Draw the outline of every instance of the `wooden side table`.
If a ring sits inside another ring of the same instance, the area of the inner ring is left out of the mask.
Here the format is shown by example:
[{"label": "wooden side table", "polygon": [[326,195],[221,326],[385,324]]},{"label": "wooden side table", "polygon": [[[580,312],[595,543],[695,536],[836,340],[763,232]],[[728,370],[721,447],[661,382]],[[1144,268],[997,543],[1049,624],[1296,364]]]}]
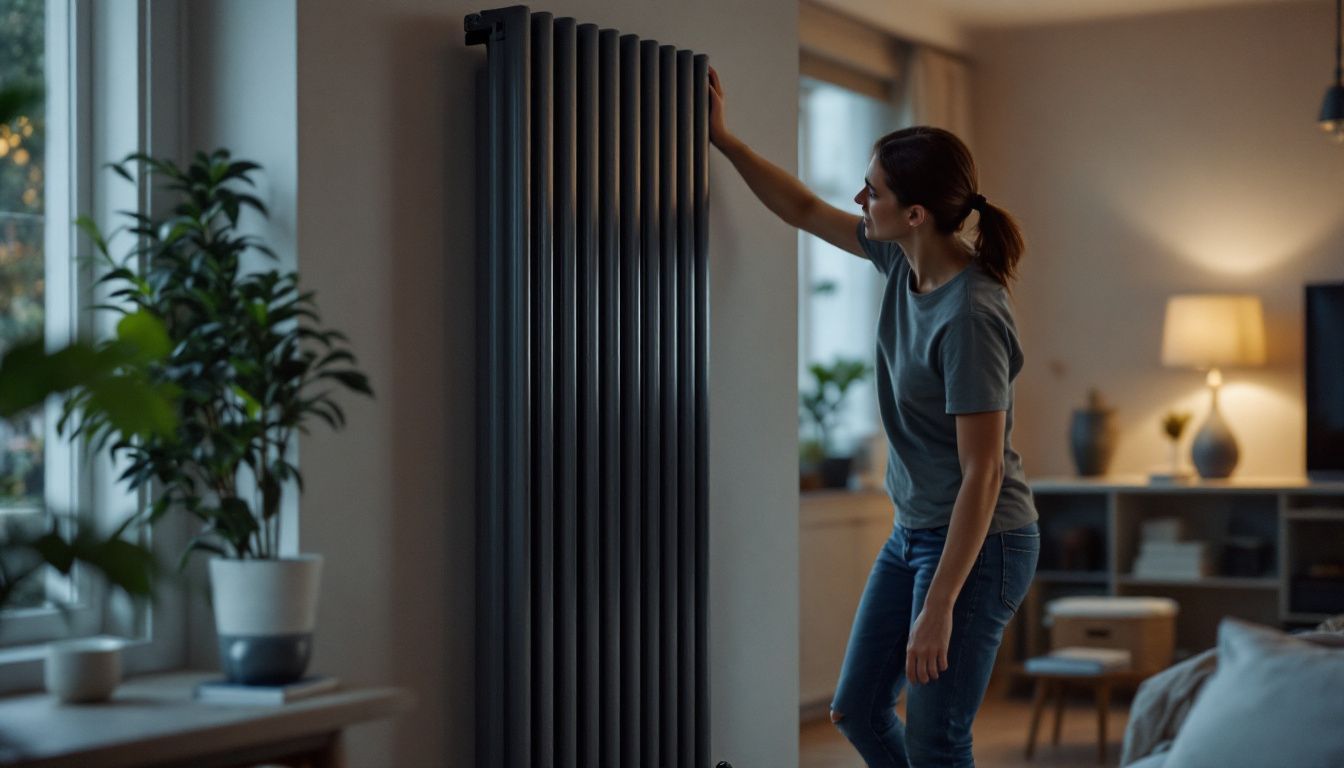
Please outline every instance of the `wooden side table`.
[{"label": "wooden side table", "polygon": [[313,768],[342,768],[346,765],[341,734],[348,725],[395,716],[414,707],[414,695],[401,688],[348,687],[278,706],[236,706],[201,703],[193,698],[194,684],[220,675],[216,672],[179,672],[129,678],[120,685],[110,701],[98,704],[62,705],[45,692],[0,698],[0,765],[27,768],[231,768],[266,763]]},{"label": "wooden side table", "polygon": [[1064,695],[1066,687],[1070,685],[1086,686],[1093,690],[1097,709],[1098,735],[1098,764],[1105,764],[1107,741],[1107,718],[1111,691],[1118,686],[1132,686],[1144,677],[1128,670],[1088,675],[1027,672],[1028,676],[1035,679],[1032,713],[1025,752],[1026,758],[1030,759],[1033,755],[1042,712],[1049,698],[1054,695],[1054,720],[1052,734],[1052,744],[1058,746],[1064,712]]}]

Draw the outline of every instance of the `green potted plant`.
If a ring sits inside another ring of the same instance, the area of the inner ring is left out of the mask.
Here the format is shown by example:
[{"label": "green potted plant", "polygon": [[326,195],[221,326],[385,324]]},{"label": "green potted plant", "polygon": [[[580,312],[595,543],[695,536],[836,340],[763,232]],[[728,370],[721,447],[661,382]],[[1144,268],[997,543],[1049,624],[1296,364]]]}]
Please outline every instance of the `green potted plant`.
[{"label": "green potted plant", "polygon": [[[98,437],[126,442],[171,434],[175,426],[171,385],[148,382],[144,366],[167,353],[166,338],[156,321],[141,314],[124,318],[113,338],[97,345],[78,341],[54,352],[47,352],[41,338],[20,343],[6,351],[0,361],[0,418],[14,418],[40,407],[49,397],[77,392],[88,421],[99,424]],[[110,532],[101,531],[95,521],[75,513],[49,514],[37,526],[6,520],[0,531],[0,610],[47,565],[68,576],[77,563],[92,569],[113,586],[136,598],[150,598],[157,569],[153,554],[137,540],[132,518]]]},{"label": "green potted plant", "polygon": [[853,457],[839,452],[833,441],[835,420],[851,386],[867,377],[871,371],[871,366],[862,360],[836,357],[830,365],[811,363],[808,368],[813,378],[813,387],[800,393],[802,413],[814,432],[811,439],[802,442],[803,461],[813,460],[821,476],[821,486],[828,488],[842,488],[847,484]]},{"label": "green potted plant", "polygon": [[228,680],[242,684],[281,685],[301,679],[310,656],[322,562],[320,554],[281,555],[279,537],[280,513],[286,489],[302,492],[302,476],[290,457],[295,438],[316,420],[340,430],[346,417],[332,396],[338,389],[373,395],[342,333],[322,327],[313,293],[301,291],[296,271],[243,268],[244,256],[277,257],[259,238],[239,231],[239,216],[248,208],[265,218],[268,210],[249,190],[257,163],[233,159],[227,149],[198,153],[187,166],[134,153],[109,167],[129,181],[137,164],[149,183],[160,182],[175,202],[165,215],[124,212],[135,243],[119,261],[109,253],[109,240],[92,220],[79,220],[107,270],[98,281],[111,287],[111,296],[131,309],[161,319],[171,343],[171,352],[151,369],[152,376],[181,389],[174,437],[116,445],[129,466],[122,477],[133,489],[152,486],[156,495],[148,512],[151,522],[175,509],[193,516],[201,526],[182,558],[198,550],[214,554],[209,564],[221,662]]},{"label": "green potted plant", "polygon": [[1188,469],[1182,467],[1179,448],[1180,439],[1193,414],[1187,411],[1172,411],[1165,414],[1161,420],[1162,430],[1169,442],[1168,469],[1164,472],[1154,473],[1155,479],[1172,480],[1181,480],[1188,479],[1191,475]]}]

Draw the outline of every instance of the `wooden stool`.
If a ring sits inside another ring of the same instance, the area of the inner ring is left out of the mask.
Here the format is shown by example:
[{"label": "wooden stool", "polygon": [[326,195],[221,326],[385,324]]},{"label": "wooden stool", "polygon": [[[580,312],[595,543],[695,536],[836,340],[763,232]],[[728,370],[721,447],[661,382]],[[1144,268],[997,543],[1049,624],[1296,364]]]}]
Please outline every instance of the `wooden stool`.
[{"label": "wooden stool", "polygon": [[1044,673],[1029,673],[1030,677],[1036,678],[1032,712],[1025,755],[1029,760],[1033,754],[1041,715],[1048,698],[1053,694],[1055,698],[1055,716],[1052,734],[1052,744],[1058,746],[1064,711],[1064,693],[1067,684],[1080,684],[1093,688],[1097,710],[1098,734],[1098,764],[1106,764],[1107,720],[1111,687],[1117,682],[1127,682],[1135,676],[1129,672],[1112,672],[1091,675]]}]

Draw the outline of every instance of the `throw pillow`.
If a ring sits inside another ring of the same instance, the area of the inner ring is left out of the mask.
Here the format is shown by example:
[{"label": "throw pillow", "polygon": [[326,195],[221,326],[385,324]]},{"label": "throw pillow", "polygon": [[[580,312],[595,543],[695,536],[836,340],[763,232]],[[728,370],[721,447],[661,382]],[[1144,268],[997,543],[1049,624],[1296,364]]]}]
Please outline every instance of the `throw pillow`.
[{"label": "throw pillow", "polygon": [[1218,670],[1205,684],[1175,740],[1168,757],[1170,765],[1188,768],[1263,768],[1267,766],[1293,766],[1297,768],[1337,768],[1344,765],[1344,701],[1344,651],[1337,636],[1316,635],[1292,636],[1281,631],[1225,617],[1218,627]]},{"label": "throw pillow", "polygon": [[1339,633],[1344,632],[1344,614],[1340,614],[1331,617],[1318,625],[1315,629],[1322,632],[1334,632]]}]

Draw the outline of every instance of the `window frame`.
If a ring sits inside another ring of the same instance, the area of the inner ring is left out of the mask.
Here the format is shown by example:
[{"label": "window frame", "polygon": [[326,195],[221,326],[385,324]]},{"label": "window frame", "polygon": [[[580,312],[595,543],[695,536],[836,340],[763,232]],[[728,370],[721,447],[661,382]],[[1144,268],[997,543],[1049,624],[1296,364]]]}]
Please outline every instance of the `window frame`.
[{"label": "window frame", "polygon": [[[800,229],[798,235],[799,324],[798,377],[800,388],[812,386],[807,367],[814,362],[829,362],[818,357],[814,345],[814,326],[817,322],[812,286],[818,281],[818,265],[823,254],[835,254],[835,258],[854,259],[826,241]],[[799,73],[799,109],[798,164],[799,178],[822,200],[838,207],[852,205],[852,194],[861,184],[861,169],[857,172],[852,188],[837,188],[812,177],[810,153],[815,129],[812,123],[815,117],[806,107],[810,93],[817,88],[832,88],[851,92],[855,96],[873,99],[871,94],[853,90],[842,84],[806,73]],[[875,392],[875,378],[870,378],[850,391],[838,423],[839,433],[853,440],[861,440],[864,434],[881,432],[882,428],[876,398],[868,393]],[[863,268],[855,268],[867,275],[865,300],[873,307],[868,327],[855,331],[875,341],[876,321],[885,281],[865,263]],[[800,422],[799,441],[812,437]],[[868,350],[857,355],[871,362],[871,344]],[[888,104],[887,110],[892,121],[896,118],[895,109]],[[855,443],[854,450],[860,450],[860,443]]]},{"label": "window frame", "polygon": [[[80,126],[81,117],[75,106],[89,102],[72,89],[82,79],[77,72],[84,66],[75,52],[88,49],[79,39],[87,30],[74,22],[69,3],[47,0],[44,10],[45,79],[48,84],[45,102],[47,137],[44,170],[44,335],[49,351],[68,344],[75,336],[77,317],[73,311],[78,299],[77,276],[70,259],[52,258],[50,254],[71,252],[71,236],[54,222],[72,220],[74,210],[81,208],[73,197],[77,189],[72,183],[77,165],[72,138],[82,133]],[[64,593],[66,598],[78,595],[78,601],[63,611],[51,607],[7,610],[0,650],[28,646],[61,637],[91,634],[97,621],[93,607],[101,601],[95,587],[82,571],[69,580],[47,569],[42,576],[47,594]],[[86,508],[90,497],[81,484],[81,468],[71,442],[60,438],[54,429],[61,412],[58,402],[48,402],[43,408],[44,458],[43,509],[61,511]]]},{"label": "window frame", "polygon": [[[156,210],[158,202],[142,179],[130,185],[105,167],[133,151],[177,158],[181,133],[181,12],[173,0],[46,0],[47,65],[47,130],[45,252],[89,256],[93,248],[73,224],[77,215],[90,215],[106,232],[121,225],[119,210]],[[110,594],[86,573],[76,577],[80,598],[70,629],[59,611],[34,609],[5,617],[5,645],[0,647],[0,694],[40,687],[46,642],[53,638],[109,633],[126,639],[122,668],[129,674],[177,668],[186,662],[187,582],[171,569],[188,536],[184,521],[167,520],[155,527],[150,545],[168,570],[157,585],[154,605],[137,605],[120,593]],[[117,480],[120,470],[106,455],[98,456],[53,435],[60,404],[48,403],[45,417],[48,509],[90,509],[108,529],[148,502],[145,494],[128,492]],[[96,338],[110,332],[116,319],[106,312],[92,312],[86,308],[106,298],[93,292],[96,272],[69,259],[47,258],[47,346],[58,347],[74,338]],[[113,254],[124,252],[128,242],[124,233],[113,244]],[[59,285],[60,299],[51,301]]]}]

